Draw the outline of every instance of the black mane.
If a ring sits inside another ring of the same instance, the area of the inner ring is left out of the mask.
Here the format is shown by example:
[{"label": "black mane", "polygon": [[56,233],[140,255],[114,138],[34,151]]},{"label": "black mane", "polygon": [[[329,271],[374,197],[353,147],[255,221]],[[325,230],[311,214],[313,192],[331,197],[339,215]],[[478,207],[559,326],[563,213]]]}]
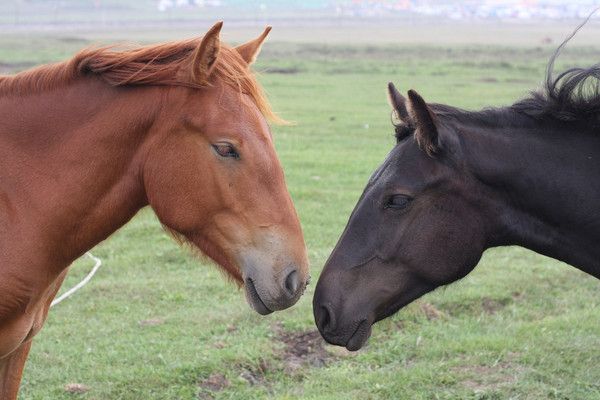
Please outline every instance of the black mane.
[{"label": "black mane", "polygon": [[[587,68],[571,68],[552,78],[552,64],[560,49],[552,56],[548,69],[546,82],[541,90],[532,92],[530,96],[507,107],[491,107],[476,111],[470,111],[443,104],[429,103],[430,108],[438,118],[439,122],[443,123],[449,120],[460,123],[492,128],[501,127],[538,127],[542,125],[571,125],[575,124],[583,128],[594,129],[600,128],[600,63]],[[414,127],[401,122],[394,123],[396,139],[400,141],[414,133]]]},{"label": "black mane", "polygon": [[509,107],[518,112],[527,115],[535,119],[544,121],[553,120],[564,122],[578,122],[593,127],[600,126],[600,64],[596,64],[588,68],[571,68],[561,73],[554,79],[549,75],[543,90],[532,93],[530,97],[522,100]]},{"label": "black mane", "polygon": [[562,50],[567,44],[598,10],[597,8],[581,23],[575,29],[559,46],[550,58],[547,68],[544,88],[540,91],[532,93],[530,97],[514,104],[511,109],[529,116],[537,120],[545,121],[549,120],[565,122],[580,123],[594,128],[600,124],[600,63],[587,68],[578,67],[569,69],[561,73],[553,79],[553,71],[555,62]]}]

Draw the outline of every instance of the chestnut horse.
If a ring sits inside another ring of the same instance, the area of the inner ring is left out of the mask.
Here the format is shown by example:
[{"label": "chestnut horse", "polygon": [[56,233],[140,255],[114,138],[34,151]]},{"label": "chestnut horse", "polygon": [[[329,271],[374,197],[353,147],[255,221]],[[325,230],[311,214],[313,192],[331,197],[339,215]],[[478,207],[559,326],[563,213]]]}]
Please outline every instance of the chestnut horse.
[{"label": "chestnut horse", "polygon": [[123,51],[106,48],[84,50],[68,61],[31,70],[9,77],[0,77],[0,399],[15,400],[24,364],[34,335],[40,330],[47,316],[49,305],[62,283],[70,263],[129,221],[140,208],[150,204],[163,225],[175,236],[192,244],[222,267],[237,282],[244,285],[248,301],[260,315],[292,306],[302,294],[308,279],[308,263],[302,231],[277,158],[266,118],[276,119],[249,67],[256,57],[270,28],[255,40],[234,48],[219,42],[220,23],[215,24],[203,38]]}]

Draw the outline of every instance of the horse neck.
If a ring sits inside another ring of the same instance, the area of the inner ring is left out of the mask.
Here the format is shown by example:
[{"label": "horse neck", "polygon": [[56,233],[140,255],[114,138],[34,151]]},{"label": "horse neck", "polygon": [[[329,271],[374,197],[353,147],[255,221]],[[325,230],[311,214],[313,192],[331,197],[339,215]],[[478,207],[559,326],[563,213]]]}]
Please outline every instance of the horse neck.
[{"label": "horse neck", "polygon": [[597,210],[600,203],[600,136],[562,125],[559,129],[555,123],[554,128],[529,126],[525,128],[464,128],[461,136],[468,166],[484,186],[493,221],[489,241],[490,246],[516,244],[570,264],[600,279],[600,221]]},{"label": "horse neck", "polygon": [[[13,219],[21,221],[13,235],[21,238],[11,245],[15,254],[28,251],[19,248],[20,243],[35,243],[44,257],[55,261],[57,268],[61,268],[107,237],[130,219],[147,202],[139,175],[141,159],[140,152],[158,108],[156,99],[161,97],[156,88],[112,88],[96,79],[88,77],[61,88],[41,93],[16,97],[0,96],[0,154],[0,171],[12,171],[0,186],[0,200],[3,194]],[[0,215],[5,212],[0,201]]]}]

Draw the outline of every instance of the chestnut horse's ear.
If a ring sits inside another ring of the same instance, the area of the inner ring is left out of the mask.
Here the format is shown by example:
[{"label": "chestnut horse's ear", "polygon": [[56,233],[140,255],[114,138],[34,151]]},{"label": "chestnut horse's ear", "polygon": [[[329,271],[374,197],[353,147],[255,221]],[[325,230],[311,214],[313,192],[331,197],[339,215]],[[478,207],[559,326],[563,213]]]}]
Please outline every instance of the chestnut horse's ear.
[{"label": "chestnut horse's ear", "polygon": [[235,49],[242,57],[248,65],[254,63],[257,57],[260,52],[262,45],[272,28],[271,26],[267,26],[264,31],[260,36],[253,40],[241,45],[237,46]]},{"label": "chestnut horse's ear", "polygon": [[393,110],[394,114],[394,118],[398,120],[398,122],[411,126],[410,118],[409,114],[407,110],[406,102],[406,98],[398,91],[392,82],[388,82],[388,101]]},{"label": "chestnut horse's ear", "polygon": [[438,130],[435,121],[435,117],[422,97],[415,90],[408,90],[408,111],[415,128],[415,138],[420,148],[432,157],[440,153],[441,148],[439,140]]},{"label": "chestnut horse's ear", "polygon": [[219,35],[223,24],[222,20],[213,25],[203,38],[201,42],[192,55],[191,70],[191,78],[193,82],[200,83],[206,82],[212,71],[216,63],[220,48],[220,42]]}]

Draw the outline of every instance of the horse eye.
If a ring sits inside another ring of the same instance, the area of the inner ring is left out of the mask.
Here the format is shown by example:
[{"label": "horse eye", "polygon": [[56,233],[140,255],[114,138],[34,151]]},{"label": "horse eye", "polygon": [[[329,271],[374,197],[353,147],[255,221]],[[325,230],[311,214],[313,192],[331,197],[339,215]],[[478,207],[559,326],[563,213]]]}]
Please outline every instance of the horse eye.
[{"label": "horse eye", "polygon": [[226,158],[239,158],[239,155],[235,149],[231,144],[227,143],[216,143],[218,144],[213,144],[212,146],[219,156]]},{"label": "horse eye", "polygon": [[406,208],[412,199],[412,198],[409,197],[404,195],[393,195],[388,198],[388,199],[386,203],[386,208],[392,208],[390,209],[400,210]]}]

